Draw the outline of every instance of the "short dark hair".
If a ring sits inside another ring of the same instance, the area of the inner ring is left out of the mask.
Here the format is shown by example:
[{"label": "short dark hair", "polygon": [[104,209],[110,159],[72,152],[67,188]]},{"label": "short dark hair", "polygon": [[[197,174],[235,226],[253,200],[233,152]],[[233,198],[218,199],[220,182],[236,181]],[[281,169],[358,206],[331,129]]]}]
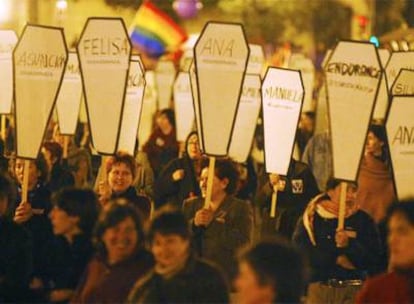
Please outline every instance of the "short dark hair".
[{"label": "short dark hair", "polygon": [[126,152],[122,151],[118,151],[117,153],[107,159],[106,166],[106,172],[109,174],[115,164],[124,163],[131,171],[133,179],[135,179],[137,170],[137,166],[135,158],[131,155]]},{"label": "short dark hair", "polygon": [[86,189],[68,188],[64,188],[57,192],[52,196],[52,204],[60,209],[64,211],[71,216],[79,216],[79,227],[85,234],[90,235],[96,222],[98,215],[98,200],[96,194],[92,190]]},{"label": "short dark hair", "polygon": [[402,214],[408,221],[410,224],[414,226],[414,198],[410,198],[400,201],[394,201],[390,206],[387,211],[387,223],[390,218],[390,217],[396,213]]},{"label": "short dark hair", "polygon": [[150,223],[148,234],[149,241],[152,242],[156,233],[164,235],[168,235],[175,234],[180,236],[184,239],[190,239],[191,235],[188,223],[182,211],[179,209],[169,205],[167,205],[159,209],[158,209]]},{"label": "short dark hair", "polygon": [[[230,195],[234,194],[237,190],[239,179],[240,174],[238,169],[235,163],[231,159],[226,157],[227,158],[220,158],[216,159],[215,164],[215,175],[221,180],[227,178],[229,182],[226,188],[225,187],[225,192]],[[205,159],[202,163],[202,168],[208,167],[209,163],[209,159]]]},{"label": "short dark hair", "polygon": [[175,118],[174,110],[167,108],[159,111],[158,116],[165,115],[170,124],[175,128],[176,125]]},{"label": "short dark hair", "polygon": [[59,143],[52,141],[46,141],[48,142],[44,142],[43,147],[46,150],[50,152],[51,156],[55,158],[57,161],[57,163],[60,163],[63,153],[63,149]]},{"label": "short dark hair", "polygon": [[96,226],[94,232],[94,240],[99,254],[104,255],[107,253],[105,245],[102,240],[102,237],[106,230],[117,225],[124,220],[129,217],[133,220],[138,236],[138,240],[137,249],[143,248],[145,243],[143,227],[143,221],[140,215],[137,211],[135,207],[128,204],[121,203],[117,203],[117,200],[113,200],[102,211],[100,215]]},{"label": "short dark hair", "polygon": [[299,303],[305,288],[308,268],[304,258],[298,249],[287,240],[280,238],[273,238],[264,240],[249,248],[245,249],[239,255],[239,262],[245,262],[249,264],[254,271],[260,285],[271,285],[275,291],[276,297],[272,303],[289,303],[294,302]]}]

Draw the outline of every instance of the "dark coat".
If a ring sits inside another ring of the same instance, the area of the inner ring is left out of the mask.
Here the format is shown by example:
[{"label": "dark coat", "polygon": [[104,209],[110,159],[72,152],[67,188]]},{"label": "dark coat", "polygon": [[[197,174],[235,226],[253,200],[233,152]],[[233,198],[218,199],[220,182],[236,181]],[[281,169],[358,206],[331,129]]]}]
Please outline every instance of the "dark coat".
[{"label": "dark coat", "polygon": [[214,218],[208,227],[204,228],[194,226],[194,218],[197,211],[203,208],[204,204],[204,199],[200,198],[196,198],[185,201],[183,208],[184,215],[189,222],[193,231],[194,244],[197,244],[197,250],[200,256],[217,264],[225,273],[228,279],[232,280],[235,276],[237,269],[237,264],[235,256],[237,250],[250,242],[252,231],[252,212],[251,207],[246,201],[240,200],[231,196],[227,196],[215,213]]},{"label": "dark coat", "polygon": [[228,303],[229,301],[227,286],[220,271],[206,262],[196,258],[190,257],[183,270],[173,276],[172,278],[166,279],[153,271],[149,273],[136,284],[132,290],[128,298],[128,303]]},{"label": "dark coat", "polygon": [[56,192],[61,189],[67,187],[74,186],[75,182],[74,177],[70,171],[64,166],[57,163],[56,162],[53,166],[51,170],[49,181],[47,185],[48,189],[53,193]]},{"label": "dark coat", "polygon": [[124,198],[125,199],[129,201],[134,206],[137,208],[145,220],[149,218],[151,210],[151,204],[150,200],[146,197],[141,195],[138,195],[135,188],[131,185],[127,190],[121,193],[112,193],[111,198],[112,199]]}]

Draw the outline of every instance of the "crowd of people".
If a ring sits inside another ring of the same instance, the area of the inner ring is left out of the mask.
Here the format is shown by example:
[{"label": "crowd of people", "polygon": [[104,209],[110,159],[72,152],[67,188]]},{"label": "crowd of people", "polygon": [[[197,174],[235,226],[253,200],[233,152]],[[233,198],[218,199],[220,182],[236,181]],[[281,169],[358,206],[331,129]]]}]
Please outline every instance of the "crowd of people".
[{"label": "crowd of people", "polygon": [[[287,175],[267,174],[263,169],[261,135],[257,132],[251,155],[243,165],[228,158],[216,158],[213,174],[209,177],[209,159],[201,152],[197,132],[191,132],[185,143],[178,143],[175,136],[174,111],[165,108],[156,115],[154,131],[134,156],[121,151],[111,156],[101,157],[92,153],[87,125],[81,125],[74,137],[63,141],[56,123],[50,123],[39,157],[29,163],[27,199],[21,194],[26,160],[14,157],[11,144],[1,143],[0,206],[0,302],[101,303],[326,303],[414,303],[414,201],[396,202],[384,126],[370,125],[357,182],[347,182],[344,228],[338,228],[339,208],[342,182],[331,177],[332,163],[328,133],[312,134],[312,129],[298,133],[298,147],[301,160],[292,157]],[[211,197],[206,201],[207,185],[212,184]],[[308,120],[315,117],[310,112],[303,116]]]}]

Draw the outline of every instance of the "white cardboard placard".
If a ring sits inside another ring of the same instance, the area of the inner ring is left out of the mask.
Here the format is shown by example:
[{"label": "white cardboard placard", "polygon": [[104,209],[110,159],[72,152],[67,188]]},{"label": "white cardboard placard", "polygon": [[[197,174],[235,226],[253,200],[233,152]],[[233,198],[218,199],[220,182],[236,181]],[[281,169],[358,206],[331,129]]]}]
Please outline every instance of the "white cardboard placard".
[{"label": "white cardboard placard", "polygon": [[265,60],[264,51],[261,45],[251,44],[249,44],[250,52],[246,74],[254,74],[261,75],[262,73]]},{"label": "white cardboard placard", "polygon": [[414,189],[413,185],[414,181],[414,119],[414,96],[394,96],[391,103],[386,125],[389,146],[397,195],[399,200],[401,200],[414,197]]},{"label": "white cardboard placard", "polygon": [[345,41],[340,41],[334,50],[326,66],[325,70],[327,82],[328,96],[328,104],[333,156],[333,173],[335,178],[350,181],[356,181],[359,169],[360,161],[365,144],[366,135],[373,111],[382,75],[381,66],[377,50],[373,44],[369,43]]},{"label": "white cardboard placard", "polygon": [[0,114],[10,114],[12,105],[13,93],[13,70],[12,53],[18,39],[16,33],[11,30],[0,30]]},{"label": "white cardboard placard", "polygon": [[74,52],[69,52],[68,63],[67,63],[61,88],[58,97],[56,104],[56,110],[60,133],[63,135],[71,135],[75,134],[80,110],[80,105],[82,97],[82,84],[77,54]]},{"label": "white cardboard placard", "polygon": [[185,50],[180,60],[180,71],[189,72],[190,67],[193,61],[194,53],[193,49],[188,49],[186,50]]},{"label": "white cardboard placard", "polygon": [[391,89],[391,95],[394,96],[409,96],[414,95],[414,70],[401,69]]},{"label": "white cardboard placard", "polygon": [[174,94],[174,100],[176,123],[176,131],[177,141],[184,142],[191,131],[194,125],[195,114],[193,104],[193,98],[191,88],[190,76],[189,72],[179,72],[174,84],[173,90]]},{"label": "white cardboard placard", "polygon": [[67,64],[68,54],[63,29],[43,26],[26,25],[13,53],[14,77],[15,122],[16,126],[17,156],[21,158],[32,159],[36,159],[38,155],[46,126],[50,118],[62,81],[66,64]]},{"label": "white cardboard placard", "polygon": [[265,153],[265,158],[266,172],[282,175],[287,175],[290,162],[294,146],[295,137],[304,98],[304,89],[300,71],[269,67],[264,78],[262,86],[262,95]]},{"label": "white cardboard placard", "polygon": [[125,98],[125,104],[124,106],[118,148],[119,151],[126,151],[131,155],[135,155],[135,147],[142,109],[145,86],[145,73],[141,59],[139,55],[134,55],[131,59],[128,79],[127,90]]},{"label": "white cardboard placard", "polygon": [[[385,119],[388,108],[389,103],[389,99],[387,83],[386,77],[382,77],[381,81],[378,95],[375,106],[373,115],[373,119],[382,121]],[[390,57],[390,52],[386,49],[378,49],[378,53],[380,58],[381,65],[384,72],[385,68]]]},{"label": "white cardboard placard", "polygon": [[208,22],[204,28],[195,46],[195,62],[198,91],[198,98],[200,109],[201,123],[204,153],[210,156],[227,156],[229,145],[238,105],[250,50],[241,24]]},{"label": "white cardboard placard", "polygon": [[261,105],[261,80],[259,75],[253,75],[247,74],[244,80],[242,93],[238,110],[236,114],[236,120],[229,150],[229,156],[236,161],[242,163],[246,161],[248,157],[251,148],[259,114]]},{"label": "white cardboard placard", "polygon": [[414,70],[414,51],[409,51],[407,52],[393,52],[390,57],[386,66],[385,71],[387,79],[388,91],[390,92],[394,82],[400,71],[402,69]]},{"label": "white cardboard placard", "polygon": [[138,139],[140,150],[145,143],[146,143],[150,136],[152,131],[154,116],[157,111],[157,94],[155,86],[155,78],[154,71],[147,70],[145,74],[145,79],[146,85],[144,93],[144,97],[141,116],[139,127],[138,135]]},{"label": "white cardboard placard", "polygon": [[202,151],[204,151],[203,139],[201,131],[202,130],[201,125],[200,107],[198,93],[198,89],[196,71],[194,61],[192,61],[190,65],[189,71],[190,75],[190,82],[193,99],[193,106],[195,115],[196,125],[199,143],[200,149]]},{"label": "white cardboard placard", "polygon": [[80,38],[77,48],[82,77],[85,100],[92,141],[95,149],[101,154],[112,154],[116,151],[119,134],[127,82],[130,57],[131,55],[131,46],[125,24],[121,18],[88,18]]},{"label": "white cardboard placard", "polygon": [[158,100],[158,109],[161,110],[167,108],[171,108],[171,104],[172,90],[173,84],[176,77],[176,72],[174,64],[171,60],[162,60],[158,62],[155,71],[155,78]]}]

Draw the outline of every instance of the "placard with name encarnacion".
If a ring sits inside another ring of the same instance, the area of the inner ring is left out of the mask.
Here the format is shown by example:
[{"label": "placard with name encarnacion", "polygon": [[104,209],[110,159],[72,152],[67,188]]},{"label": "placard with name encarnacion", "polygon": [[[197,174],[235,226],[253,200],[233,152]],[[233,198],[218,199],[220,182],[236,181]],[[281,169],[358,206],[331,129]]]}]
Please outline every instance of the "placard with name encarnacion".
[{"label": "placard with name encarnacion", "polygon": [[18,39],[16,33],[11,30],[0,30],[0,114],[10,114],[12,105],[13,95],[13,70],[12,53]]},{"label": "placard with name encarnacion", "polygon": [[198,100],[200,109],[201,129],[204,153],[210,156],[226,156],[228,152],[230,141],[240,97],[245,73],[250,50],[247,41],[242,24],[228,23],[208,22],[205,26],[195,46],[195,56],[194,56],[198,89]]},{"label": "placard with name encarnacion", "polygon": [[56,105],[56,110],[59,126],[60,133],[63,135],[71,135],[75,134],[80,110],[80,105],[82,97],[82,83],[80,74],[78,58],[76,52],[70,52],[61,88],[58,97]]},{"label": "placard with name encarnacion", "polygon": [[176,72],[174,64],[171,60],[160,60],[157,64],[155,71],[155,77],[156,85],[158,100],[158,109],[161,110],[167,108],[172,108],[171,102],[173,85],[176,77]]},{"label": "placard with name encarnacion", "polygon": [[391,95],[394,96],[410,96],[414,95],[414,70],[402,69],[399,72],[398,76],[397,76],[391,89]]},{"label": "placard with name encarnacion", "polygon": [[391,103],[389,113],[387,118],[386,127],[390,152],[397,195],[399,200],[402,200],[414,197],[414,189],[413,185],[414,181],[414,119],[414,96],[394,96]]},{"label": "placard with name encarnacion", "polygon": [[87,112],[93,146],[100,154],[109,155],[115,153],[117,146],[127,85],[129,64],[131,53],[131,46],[125,24],[121,18],[88,18],[80,38],[77,48],[82,78]]},{"label": "placard with name encarnacion", "polygon": [[130,65],[127,88],[127,92],[125,98],[125,102],[123,112],[118,148],[119,151],[125,151],[132,155],[134,155],[137,136],[141,115],[145,88],[146,83],[145,78],[145,73],[141,59],[139,55],[133,55],[131,58]]},{"label": "placard with name encarnacion", "polygon": [[176,131],[177,141],[184,142],[191,131],[194,125],[194,121],[195,117],[193,103],[193,98],[191,90],[190,76],[189,72],[179,72],[174,84],[173,90],[174,94],[174,100],[176,123]]},{"label": "placard with name encarnacion", "polygon": [[287,175],[290,162],[294,146],[295,137],[304,98],[304,87],[300,71],[269,67],[264,78],[262,86],[262,97],[263,113],[266,172],[282,175]]},{"label": "placard with name encarnacion", "polygon": [[49,120],[63,79],[64,73],[68,58],[68,54],[63,29],[61,28],[31,25],[26,25],[13,53],[14,77],[14,87],[15,115],[17,150],[17,158],[36,159],[38,155],[44,134],[46,126]]},{"label": "placard with name encarnacion", "polygon": [[335,178],[347,181],[356,181],[360,162],[365,143],[368,128],[372,115],[382,76],[382,71],[379,56],[374,44],[362,42],[340,41],[334,50],[325,68],[328,98],[328,104],[333,156],[333,174]]}]

